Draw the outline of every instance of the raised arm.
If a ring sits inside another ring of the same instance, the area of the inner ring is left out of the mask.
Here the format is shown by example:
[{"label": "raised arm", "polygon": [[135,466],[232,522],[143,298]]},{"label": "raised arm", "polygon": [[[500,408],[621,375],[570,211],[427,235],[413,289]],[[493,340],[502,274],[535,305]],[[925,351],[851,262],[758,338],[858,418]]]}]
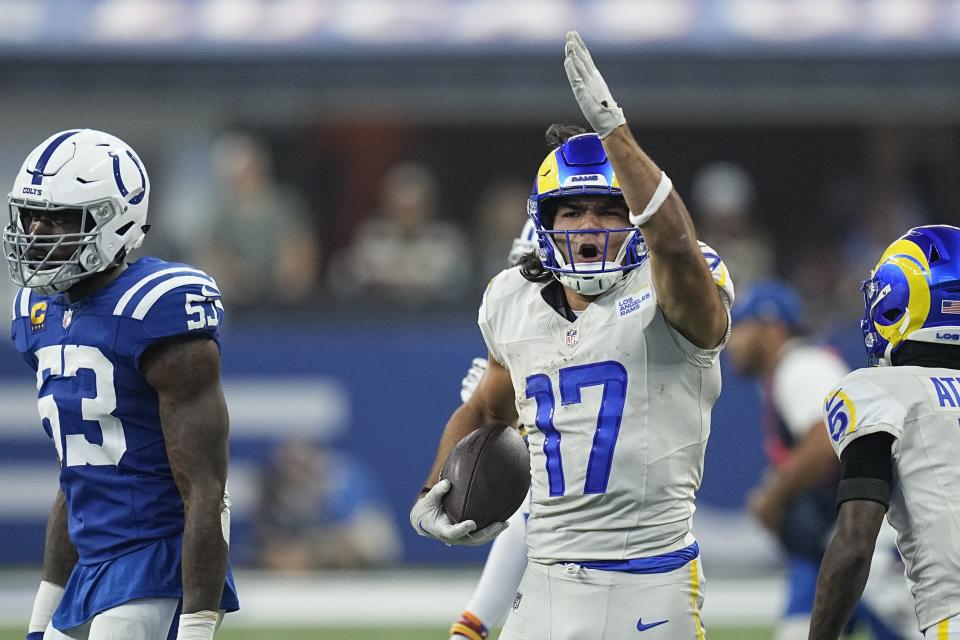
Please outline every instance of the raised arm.
[{"label": "raised arm", "polygon": [[699,248],[693,223],[681,198],[673,188],[670,180],[641,148],[628,128],[622,111],[614,100],[580,36],[575,31],[567,34],[564,66],[575,96],[585,117],[600,137],[617,176],[625,199],[631,210],[631,222],[640,226],[649,252],[652,275],[660,307],[670,324],[694,344],[702,348],[714,348],[723,340],[728,328],[728,315]]},{"label": "raised arm", "polygon": [[180,624],[204,624],[212,638],[225,580],[228,558],[227,528],[229,512],[224,500],[228,461],[228,415],[220,380],[220,353],[215,341],[203,338],[167,341],[154,347],[144,355],[142,368],[147,382],[157,391],[164,439],[173,476],[184,502],[185,518],[182,555],[183,611]]}]

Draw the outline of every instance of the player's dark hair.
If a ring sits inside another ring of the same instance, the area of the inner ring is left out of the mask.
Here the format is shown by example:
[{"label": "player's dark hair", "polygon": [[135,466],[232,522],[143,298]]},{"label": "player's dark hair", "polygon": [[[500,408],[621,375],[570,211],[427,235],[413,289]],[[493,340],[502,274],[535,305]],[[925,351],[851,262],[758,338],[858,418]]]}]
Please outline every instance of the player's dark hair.
[{"label": "player's dark hair", "polygon": [[[522,257],[518,262],[521,275],[529,281],[539,283],[547,282],[553,277],[551,272],[544,267],[542,262],[535,252],[530,252]],[[560,146],[573,136],[587,133],[586,129],[578,125],[555,123],[549,126],[545,133],[545,141],[548,148],[553,149]],[[541,220],[545,229],[552,229],[558,203],[557,198],[552,198],[540,203],[540,214]]]},{"label": "player's dark hair", "polygon": [[896,366],[918,366],[939,368],[960,369],[960,345],[949,345],[906,340],[892,355],[892,364]]},{"label": "player's dark hair", "polygon": [[571,137],[582,134],[587,133],[586,129],[578,125],[554,123],[549,126],[545,133],[545,141],[548,148],[553,149],[563,144]]},{"label": "player's dark hair", "polygon": [[545,268],[542,262],[534,250],[522,256],[518,262],[521,275],[527,280],[531,282],[540,283],[547,282],[553,277],[551,272]]}]

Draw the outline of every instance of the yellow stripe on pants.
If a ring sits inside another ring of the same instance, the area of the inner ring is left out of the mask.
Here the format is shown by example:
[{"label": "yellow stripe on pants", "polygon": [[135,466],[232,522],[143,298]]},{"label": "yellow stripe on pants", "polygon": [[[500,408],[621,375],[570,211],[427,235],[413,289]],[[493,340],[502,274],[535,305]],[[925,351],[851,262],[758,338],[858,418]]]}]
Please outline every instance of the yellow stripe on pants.
[{"label": "yellow stripe on pants", "polygon": [[704,640],[704,633],[700,618],[700,614],[697,602],[699,595],[699,581],[697,563],[697,559],[695,558],[690,562],[691,572],[691,603],[694,615],[694,619],[697,635],[697,640]]},{"label": "yellow stripe on pants", "polygon": [[937,636],[938,640],[949,640],[949,625],[950,619],[946,619],[938,623],[938,632]]}]

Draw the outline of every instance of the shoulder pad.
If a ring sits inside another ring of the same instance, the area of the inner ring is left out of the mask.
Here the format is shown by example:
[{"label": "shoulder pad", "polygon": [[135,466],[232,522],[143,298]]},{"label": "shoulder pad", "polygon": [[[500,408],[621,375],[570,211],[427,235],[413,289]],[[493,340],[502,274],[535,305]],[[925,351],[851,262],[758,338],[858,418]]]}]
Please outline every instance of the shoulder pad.
[{"label": "shoulder pad", "polygon": [[711,247],[703,242],[698,242],[702,254],[705,260],[716,285],[727,295],[730,306],[734,303],[735,292],[733,283],[728,270],[725,264],[717,252]]},{"label": "shoulder pad", "polygon": [[906,416],[906,409],[881,386],[871,379],[871,370],[860,369],[849,374],[826,395],[823,408],[825,421],[829,435],[839,453],[850,442],[861,436],[880,431],[890,432],[895,438],[900,436]]},{"label": "shoulder pad", "polygon": [[113,310],[113,315],[130,317],[141,321],[163,296],[176,289],[184,287],[199,288],[206,297],[213,299],[220,299],[220,292],[213,278],[201,271],[185,265],[165,268],[144,276],[136,282],[120,297]]},{"label": "shoulder pad", "polygon": [[29,315],[31,292],[30,288],[19,288],[13,298],[12,309],[12,320]]}]

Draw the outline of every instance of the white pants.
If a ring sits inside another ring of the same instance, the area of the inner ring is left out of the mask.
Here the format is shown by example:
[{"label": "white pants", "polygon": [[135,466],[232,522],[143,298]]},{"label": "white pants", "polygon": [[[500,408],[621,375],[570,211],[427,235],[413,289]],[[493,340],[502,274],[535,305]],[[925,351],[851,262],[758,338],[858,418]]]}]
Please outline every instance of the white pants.
[{"label": "white pants", "polygon": [[926,629],[923,636],[927,640],[954,640],[960,638],[960,615],[956,615]]},{"label": "white pants", "polygon": [[905,577],[903,563],[900,559],[896,544],[896,533],[885,517],[879,532],[868,578],[862,597],[861,602],[891,630],[904,638],[913,639],[920,638],[914,600]]},{"label": "white pants", "polygon": [[704,598],[705,582],[700,565],[700,559],[696,558],[683,567],[667,573],[655,574],[633,574],[584,568],[574,564],[545,565],[529,561],[504,629],[499,638],[505,640],[703,640],[706,636],[700,613]]},{"label": "white pants", "polygon": [[100,613],[83,625],[62,632],[49,625],[43,635],[44,640],[166,640],[174,620],[179,600],[168,598],[150,598],[135,600]]}]

